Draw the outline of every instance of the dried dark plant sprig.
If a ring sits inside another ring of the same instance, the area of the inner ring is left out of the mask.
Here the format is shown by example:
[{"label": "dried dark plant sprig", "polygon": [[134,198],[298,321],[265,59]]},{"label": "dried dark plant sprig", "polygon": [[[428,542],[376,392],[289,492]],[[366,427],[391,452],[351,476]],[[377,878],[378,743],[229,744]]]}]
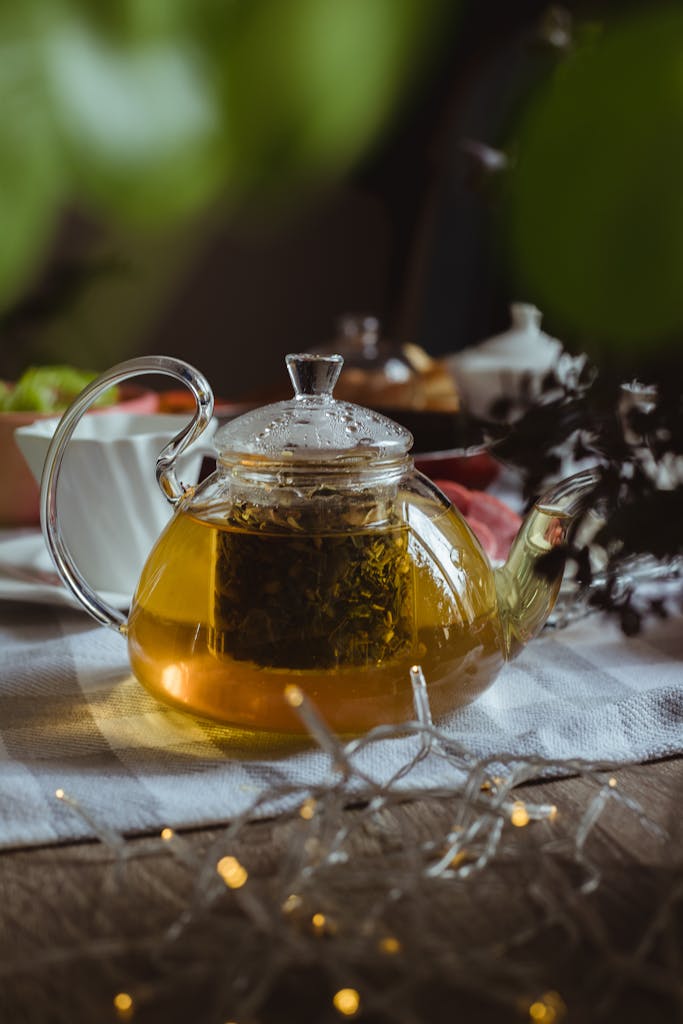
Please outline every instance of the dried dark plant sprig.
[{"label": "dried dark plant sprig", "polygon": [[531,502],[555,480],[588,462],[597,468],[596,481],[582,514],[577,518],[565,549],[548,557],[566,557],[572,565],[579,603],[616,614],[625,633],[637,633],[646,617],[666,615],[683,607],[683,404],[679,377],[667,367],[646,382],[624,381],[615,373],[569,358],[543,380],[540,397],[530,399],[530,388],[522,389],[514,401],[499,404],[492,412],[499,420],[504,413],[509,419],[507,434],[497,449],[500,459],[516,467],[522,475],[524,495]]},{"label": "dried dark plant sprig", "polygon": [[380,662],[408,650],[413,632],[414,613],[410,581],[407,531],[390,505],[371,498],[359,498],[351,507],[340,509],[334,495],[328,500],[261,508],[242,501],[234,503],[216,540],[213,625],[210,644],[215,651],[265,666],[316,669]]}]

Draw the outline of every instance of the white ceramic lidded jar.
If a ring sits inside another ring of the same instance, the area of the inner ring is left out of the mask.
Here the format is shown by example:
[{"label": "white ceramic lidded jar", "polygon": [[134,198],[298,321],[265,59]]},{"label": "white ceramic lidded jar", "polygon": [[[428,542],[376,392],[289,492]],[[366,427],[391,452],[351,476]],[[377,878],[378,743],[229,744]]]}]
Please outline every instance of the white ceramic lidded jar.
[{"label": "white ceramic lidded jar", "polygon": [[484,419],[490,418],[494,404],[500,397],[514,401],[524,394],[532,400],[540,394],[542,380],[550,371],[558,367],[564,349],[560,341],[544,333],[541,329],[542,314],[534,305],[526,303],[514,303],[510,306],[511,326],[509,330],[449,356],[448,362],[458,384],[464,408],[472,415]]}]

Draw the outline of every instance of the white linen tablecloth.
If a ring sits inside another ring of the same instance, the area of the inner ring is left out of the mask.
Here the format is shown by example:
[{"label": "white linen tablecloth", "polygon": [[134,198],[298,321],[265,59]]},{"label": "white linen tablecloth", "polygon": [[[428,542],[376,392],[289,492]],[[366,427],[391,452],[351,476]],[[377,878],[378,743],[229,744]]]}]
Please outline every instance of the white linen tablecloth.
[{"label": "white linen tablecloth", "polygon": [[[240,750],[220,726],[186,716],[158,703],[131,676],[124,639],[74,609],[0,600],[0,847],[53,843],[91,835],[84,820],[54,796],[59,787],[72,796],[95,818],[122,832],[133,833],[227,821],[245,810],[258,794],[285,780],[302,786],[320,784],[331,774],[330,758],[319,749],[303,749],[284,755],[263,742],[261,749]],[[560,631],[546,632],[504,669],[492,688],[474,704],[452,715],[440,728],[464,744],[477,758],[502,752],[627,763],[658,758],[683,751],[683,632],[681,618],[655,623],[636,638],[624,638],[615,623],[595,615]],[[411,758],[417,737],[403,737],[371,744],[359,754],[362,769],[376,781],[386,781]],[[457,784],[436,759],[428,758],[410,775],[410,787],[426,788]],[[276,802],[258,813],[274,813],[283,808]]]}]

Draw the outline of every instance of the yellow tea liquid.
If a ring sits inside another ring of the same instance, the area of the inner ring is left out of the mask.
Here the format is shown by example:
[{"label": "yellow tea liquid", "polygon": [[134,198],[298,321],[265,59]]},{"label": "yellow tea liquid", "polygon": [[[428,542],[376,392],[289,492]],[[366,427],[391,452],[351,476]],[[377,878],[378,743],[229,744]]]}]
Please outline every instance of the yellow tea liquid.
[{"label": "yellow tea liquid", "polygon": [[[414,717],[409,671],[412,664],[422,665],[435,717],[469,702],[487,687],[504,660],[493,576],[486,560],[457,513],[450,508],[432,516],[411,503],[400,526],[329,533],[310,533],[239,529],[220,520],[201,519],[181,511],[158,540],[141,578],[129,620],[129,651],[134,674],[155,696],[187,711],[242,728],[283,733],[305,733],[305,727],[283,697],[286,685],[297,684],[311,699],[330,727],[339,734],[360,733],[378,724],[402,722]],[[393,560],[387,572],[389,590],[382,596],[362,575],[366,559],[382,559],[385,549]],[[312,551],[318,552],[323,578],[316,580],[310,569]],[[363,556],[357,564],[344,562],[350,541]],[[267,578],[262,567],[274,565],[273,575]]]}]

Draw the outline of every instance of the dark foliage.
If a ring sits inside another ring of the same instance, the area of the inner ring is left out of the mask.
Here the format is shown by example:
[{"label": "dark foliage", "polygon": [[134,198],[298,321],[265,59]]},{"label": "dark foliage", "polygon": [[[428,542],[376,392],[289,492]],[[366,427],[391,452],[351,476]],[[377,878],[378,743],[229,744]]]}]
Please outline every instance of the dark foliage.
[{"label": "dark foliage", "polygon": [[496,417],[508,416],[512,424],[497,450],[501,458],[521,471],[526,499],[531,501],[561,476],[589,463],[598,467],[597,479],[584,511],[574,525],[565,552],[549,554],[549,560],[566,555],[572,565],[581,600],[618,616],[623,631],[629,635],[637,633],[647,617],[667,615],[683,606],[683,399],[679,367],[670,365],[651,372],[647,385],[634,381],[625,384],[616,373],[567,357],[566,365],[544,379],[541,399],[531,402],[528,393],[493,410]]}]

